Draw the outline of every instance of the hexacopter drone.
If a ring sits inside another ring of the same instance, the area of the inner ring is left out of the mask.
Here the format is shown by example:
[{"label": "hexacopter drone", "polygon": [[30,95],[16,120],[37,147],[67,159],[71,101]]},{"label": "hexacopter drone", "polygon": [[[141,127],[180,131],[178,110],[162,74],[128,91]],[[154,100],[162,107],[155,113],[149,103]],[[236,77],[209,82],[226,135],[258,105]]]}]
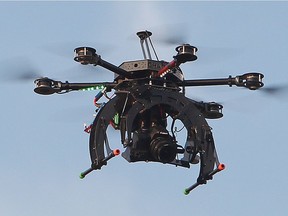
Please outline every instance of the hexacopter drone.
[{"label": "hexacopter drone", "polygon": [[[98,109],[92,125],[86,127],[85,131],[91,134],[89,143],[91,162],[91,167],[81,174],[79,178],[83,178],[92,171],[99,169],[115,156],[120,154],[120,150],[110,148],[106,130],[109,125],[120,132],[121,142],[125,150],[121,155],[129,162],[150,161],[190,168],[190,164],[196,164],[200,162],[200,170],[196,183],[185,189],[184,193],[187,194],[196,187],[212,179],[213,175],[224,169],[225,165],[219,162],[211,130],[206,119],[215,119],[223,117],[222,110],[223,106],[214,102],[198,102],[185,97],[185,87],[194,86],[223,85],[245,87],[251,90],[255,90],[263,86],[263,74],[253,72],[238,76],[218,79],[208,79],[184,80],[183,74],[179,66],[184,63],[197,60],[197,48],[188,44],[182,44],[176,48],[177,53],[171,62],[159,61],[150,38],[152,33],[148,31],[143,31],[136,33],[139,37],[144,59],[124,62],[118,67],[104,60],[97,54],[95,49],[88,47],[80,47],[75,49],[75,56],[74,60],[84,65],[90,64],[103,67],[115,73],[114,82],[80,83],[73,83],[57,81],[44,77],[35,80],[36,87],[34,91],[39,94],[48,95],[55,93],[64,93],[75,90],[100,90],[93,100]],[[179,144],[173,131],[175,120],[180,120],[184,126],[187,132],[186,142],[184,146]],[[108,99],[107,103],[97,103],[101,97],[110,91],[114,91],[114,97]],[[152,48],[157,59],[152,61],[150,49]],[[168,117],[172,119],[171,129],[167,129],[168,123]]]}]

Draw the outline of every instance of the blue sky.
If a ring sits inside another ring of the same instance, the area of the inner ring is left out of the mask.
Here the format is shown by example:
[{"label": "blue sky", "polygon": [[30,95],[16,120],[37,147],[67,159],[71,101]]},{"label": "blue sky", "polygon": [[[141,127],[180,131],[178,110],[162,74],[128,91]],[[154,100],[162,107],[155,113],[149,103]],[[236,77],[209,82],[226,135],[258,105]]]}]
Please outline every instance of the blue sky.
[{"label": "blue sky", "polygon": [[[152,38],[159,58],[168,61],[172,60],[177,45],[168,45],[163,43],[163,38],[172,37],[182,37],[186,42],[198,47],[198,60],[182,66],[186,79],[203,78],[216,78],[240,75],[252,71],[262,72],[265,76],[264,81],[265,87],[288,84],[287,70],[288,2],[175,2],[0,2],[1,50],[0,69],[1,77],[1,135],[0,168],[3,172],[0,176],[0,214],[8,216],[89,215],[173,215],[191,214],[204,216],[213,215],[217,216],[230,215],[236,216],[249,215],[288,215],[286,158],[288,153],[287,138],[287,92],[283,91],[276,95],[263,94],[264,92],[225,86],[217,87],[195,87],[187,90],[187,96],[200,100],[222,102],[224,106],[222,119],[208,121],[212,128],[219,158],[228,167],[206,185],[199,187],[188,196],[183,196],[183,189],[195,182],[199,170],[197,166],[187,169],[152,163],[138,163],[130,164],[121,157],[114,158],[100,171],[96,171],[82,181],[78,177],[81,172],[90,166],[88,143],[89,136],[83,132],[83,122],[90,123],[93,119],[93,99],[96,92],[74,92],[64,95],[41,96],[35,94],[33,80],[22,82],[15,79],[28,71],[63,81],[109,81],[113,79],[113,74],[99,68],[79,66],[73,59],[73,49],[80,46],[93,46],[105,60],[118,65],[127,60],[143,59],[136,32],[147,29],[153,32]],[[111,139],[112,144],[121,147],[118,137],[112,132]]]}]

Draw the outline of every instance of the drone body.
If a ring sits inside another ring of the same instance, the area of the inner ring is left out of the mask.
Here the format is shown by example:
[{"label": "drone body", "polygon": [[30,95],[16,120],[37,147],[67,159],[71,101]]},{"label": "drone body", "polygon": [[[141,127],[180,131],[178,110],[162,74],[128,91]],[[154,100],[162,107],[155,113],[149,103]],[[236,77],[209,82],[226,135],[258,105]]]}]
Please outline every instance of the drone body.
[{"label": "drone body", "polygon": [[[171,62],[159,61],[150,38],[153,33],[146,31],[136,33],[140,39],[144,60],[139,60],[122,63],[119,67],[105,61],[97,54],[95,49],[87,47],[80,47],[75,49],[75,60],[84,65],[90,64],[101,66],[115,73],[115,78],[113,82],[95,83],[64,83],[46,78],[42,78],[35,80],[36,85],[35,92],[41,94],[50,94],[90,88],[94,89],[103,88],[95,97],[94,102],[99,109],[92,125],[84,130],[90,133],[90,139],[89,143],[91,163],[91,167],[80,175],[82,179],[90,172],[101,168],[109,160],[120,153],[119,149],[114,150],[110,148],[106,130],[110,124],[114,129],[120,131],[121,143],[125,150],[121,155],[129,162],[150,161],[190,168],[190,165],[200,163],[199,175],[195,184],[185,189],[185,195],[199,185],[203,184],[212,179],[213,175],[225,168],[224,164],[219,163],[211,130],[205,118],[215,119],[222,117],[222,105],[213,102],[209,103],[199,102],[190,99],[185,96],[185,87],[190,86],[217,85],[242,86],[254,90],[263,86],[262,79],[264,75],[257,73],[250,73],[239,76],[221,79],[185,80],[183,74],[179,66],[184,63],[196,60],[197,48],[186,43],[176,48],[177,54]],[[173,130],[174,124],[177,120],[182,122],[187,134],[186,143],[178,143]],[[113,90],[115,96],[102,104],[97,103],[103,95]],[[149,41],[157,59],[152,61],[149,45]],[[169,117],[172,121],[171,128],[167,128]]]}]

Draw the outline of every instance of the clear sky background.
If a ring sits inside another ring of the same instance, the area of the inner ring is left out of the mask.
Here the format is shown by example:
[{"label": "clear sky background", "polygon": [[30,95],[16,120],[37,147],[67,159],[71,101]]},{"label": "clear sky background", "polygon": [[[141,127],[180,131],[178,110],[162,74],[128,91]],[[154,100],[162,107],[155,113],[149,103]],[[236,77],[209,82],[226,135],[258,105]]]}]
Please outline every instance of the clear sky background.
[{"label": "clear sky background", "polygon": [[[20,81],[17,79],[27,72],[32,72],[63,81],[112,81],[114,74],[96,67],[82,66],[73,61],[73,49],[79,46],[93,46],[102,58],[116,65],[120,65],[124,61],[142,59],[142,54],[136,32],[147,29],[153,32],[152,38],[159,58],[171,62],[177,45],[168,45],[163,42],[165,38],[180,38],[199,48],[197,61],[182,66],[186,79],[201,78],[226,78],[230,75],[236,76],[253,71],[261,72],[265,75],[264,82],[266,87],[277,85],[288,86],[287,66],[288,34],[288,2],[174,2],[0,2],[0,54],[1,136],[0,167],[0,215],[11,216],[25,216],[134,215],[140,216],[155,215],[162,216],[171,215],[232,216],[255,215],[287,215],[288,211],[287,201],[288,189],[287,159],[288,149],[287,137],[288,131],[287,126],[288,94],[284,87],[277,95],[229,86],[208,87],[196,87],[187,89],[187,96],[204,101],[216,101],[224,104],[223,119],[210,121],[220,161],[226,164],[227,169],[215,176],[214,180],[196,189],[188,196],[183,195],[183,190],[195,182],[200,168],[196,165],[189,169],[153,163],[138,163],[130,164],[121,157],[114,158],[100,171],[95,171],[83,180],[78,179],[79,174],[90,166],[88,146],[89,136],[83,132],[83,122],[89,123],[93,121],[93,99],[96,92],[74,92],[64,95],[41,96],[35,94],[33,80]],[[112,133],[110,143],[121,148],[119,137]]]}]

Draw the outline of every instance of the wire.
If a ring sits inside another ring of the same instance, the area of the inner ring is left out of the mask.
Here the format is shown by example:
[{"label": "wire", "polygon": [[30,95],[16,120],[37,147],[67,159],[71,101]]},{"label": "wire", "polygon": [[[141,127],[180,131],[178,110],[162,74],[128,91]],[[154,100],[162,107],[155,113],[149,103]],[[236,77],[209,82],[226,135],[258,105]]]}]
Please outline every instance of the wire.
[{"label": "wire", "polygon": [[178,131],[176,126],[175,129],[174,133],[175,132],[177,133],[180,132],[184,129],[185,126],[184,126],[179,130]]},{"label": "wire", "polygon": [[64,94],[68,93],[72,91],[76,91],[77,90],[73,90],[69,89],[63,92],[55,92],[58,94]]},{"label": "wire", "polygon": [[107,90],[106,92],[105,90],[104,95],[106,98],[106,99],[111,100],[115,94],[111,94],[113,95],[109,97],[107,94]]},{"label": "wire", "polygon": [[122,117],[126,107],[128,101],[128,97],[129,93],[127,93],[127,94],[123,108],[121,113],[121,117]]},{"label": "wire", "polygon": [[172,123],[171,124],[171,132],[174,140],[176,140],[176,136],[175,135],[174,130],[173,130],[176,119],[173,119]]}]

